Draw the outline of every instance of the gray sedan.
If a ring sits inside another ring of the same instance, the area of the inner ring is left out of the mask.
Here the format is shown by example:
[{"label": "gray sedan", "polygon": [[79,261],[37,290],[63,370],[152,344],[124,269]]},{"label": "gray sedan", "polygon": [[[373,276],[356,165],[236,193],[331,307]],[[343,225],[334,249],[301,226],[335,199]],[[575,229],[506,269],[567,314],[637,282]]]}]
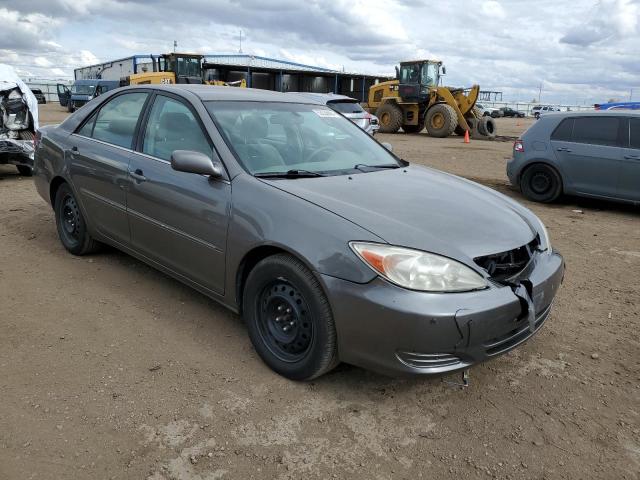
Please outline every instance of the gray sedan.
[{"label": "gray sedan", "polygon": [[60,241],[71,254],[84,255],[106,243],[130,254],[189,285],[243,316],[256,351],[273,370],[291,379],[307,380],[325,373],[342,361],[390,374],[438,374],[460,370],[508,351],[530,338],[547,319],[564,271],[563,259],[552,249],[544,225],[529,210],[496,192],[460,178],[402,161],[348,120],[326,106],[276,92],[195,85],[126,87],[95,99],[58,126],[40,130],[35,162],[35,182],[40,195],[53,206]]},{"label": "gray sedan", "polygon": [[524,195],[533,201],[552,202],[562,194],[567,194],[640,204],[640,115],[636,113],[616,111],[598,112],[582,112],[552,113],[543,116],[520,137],[515,141],[513,158],[507,163],[507,174],[512,184],[520,187]]}]

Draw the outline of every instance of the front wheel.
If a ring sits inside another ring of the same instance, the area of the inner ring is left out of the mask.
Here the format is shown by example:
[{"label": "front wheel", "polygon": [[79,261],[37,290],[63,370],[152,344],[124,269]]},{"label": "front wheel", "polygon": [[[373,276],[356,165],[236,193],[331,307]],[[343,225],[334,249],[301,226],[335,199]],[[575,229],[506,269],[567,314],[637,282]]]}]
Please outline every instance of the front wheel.
[{"label": "front wheel", "polygon": [[521,191],[528,199],[539,202],[548,203],[555,201],[562,192],[562,182],[560,176],[554,168],[543,164],[534,164],[526,169],[521,177],[520,184]]},{"label": "front wheel", "polygon": [[20,175],[28,177],[32,176],[33,172],[31,167],[23,165],[17,165],[16,167]]},{"label": "front wheel", "polygon": [[58,234],[62,244],[69,252],[75,255],[84,255],[93,252],[98,249],[99,244],[89,234],[85,220],[74,194],[70,187],[65,183],[60,186],[56,192],[54,204],[54,210]]},{"label": "front wheel", "polygon": [[247,325],[250,338],[258,354],[267,365],[276,372],[292,380],[311,380],[329,371],[338,363],[337,348],[337,337],[332,314],[328,300],[318,281],[311,271],[295,258],[286,254],[277,254],[260,261],[249,274],[243,296],[243,315]]}]

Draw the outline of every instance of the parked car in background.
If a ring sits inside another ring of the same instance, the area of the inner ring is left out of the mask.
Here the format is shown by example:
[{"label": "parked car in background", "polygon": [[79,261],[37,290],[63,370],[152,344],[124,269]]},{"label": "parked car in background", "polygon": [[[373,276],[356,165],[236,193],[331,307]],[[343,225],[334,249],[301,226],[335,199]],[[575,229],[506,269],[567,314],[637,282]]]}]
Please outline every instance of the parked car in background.
[{"label": "parked car in background", "polygon": [[35,133],[38,128],[38,102],[30,89],[20,78],[12,67],[4,64],[0,64],[0,164],[14,164],[21,175],[29,176],[32,172]]},{"label": "parked car in background", "polygon": [[42,90],[38,89],[31,89],[32,92],[37,100],[38,105],[39,104],[46,104],[46,98]]},{"label": "parked car in background", "polygon": [[520,111],[515,110],[509,107],[502,107],[498,110],[500,110],[503,117],[512,117],[521,118],[525,117],[525,113]]},{"label": "parked car in background", "polygon": [[513,186],[518,186],[526,197],[534,201],[553,202],[563,193],[640,204],[640,114],[620,111],[603,112],[567,112],[544,115],[514,143],[513,158],[507,163],[507,174]]},{"label": "parked car in background", "polygon": [[491,116],[492,112],[496,111],[498,109],[491,107],[487,107],[482,104],[480,104],[476,103],[475,107],[480,111],[482,116]]},{"label": "parked car in background", "polygon": [[543,106],[538,105],[532,108],[531,114],[537,119],[541,117],[540,116],[547,114],[547,113],[558,112],[560,111],[560,109],[552,106],[547,105]]},{"label": "parked car in background", "polygon": [[57,85],[58,96],[61,106],[65,106],[69,112],[73,112],[84,105],[92,99],[101,95],[120,86],[120,81],[93,79],[86,79],[84,80],[76,80],[70,89],[66,85],[62,84]]},{"label": "parked car in background", "polygon": [[377,133],[380,127],[378,118],[363,109],[358,100],[347,96],[329,93],[325,94],[320,93],[296,92],[291,92],[314,100],[324,104],[333,110],[343,115],[348,118],[365,131],[371,135]]},{"label": "parked car in background", "polygon": [[35,185],[42,198],[53,206],[59,239],[69,252],[78,256],[93,251],[100,242],[107,243],[184,282],[243,316],[255,350],[270,368],[293,380],[309,380],[330,370],[342,361],[389,374],[437,374],[459,371],[512,350],[538,332],[547,319],[564,274],[564,259],[552,249],[544,224],[529,210],[494,190],[434,169],[410,165],[327,105],[305,96],[260,90],[186,84],[129,86],[103,95],[56,126],[43,126],[35,158]]}]

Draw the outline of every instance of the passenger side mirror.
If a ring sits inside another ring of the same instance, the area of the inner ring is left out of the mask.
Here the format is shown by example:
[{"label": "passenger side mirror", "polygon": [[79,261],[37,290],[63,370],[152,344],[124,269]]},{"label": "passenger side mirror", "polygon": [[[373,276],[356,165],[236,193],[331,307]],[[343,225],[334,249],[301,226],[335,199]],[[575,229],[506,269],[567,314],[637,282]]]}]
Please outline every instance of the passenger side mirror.
[{"label": "passenger side mirror", "polygon": [[446,68],[443,64],[442,69],[442,75],[446,75]]},{"label": "passenger side mirror", "polygon": [[393,147],[390,143],[386,142],[382,142],[381,145],[388,150],[388,151],[393,152]]},{"label": "passenger side mirror", "polygon": [[206,155],[200,152],[184,150],[174,150],[171,156],[171,166],[174,170],[189,173],[208,175],[214,178],[218,178],[222,177],[223,173],[221,164],[213,161]]}]

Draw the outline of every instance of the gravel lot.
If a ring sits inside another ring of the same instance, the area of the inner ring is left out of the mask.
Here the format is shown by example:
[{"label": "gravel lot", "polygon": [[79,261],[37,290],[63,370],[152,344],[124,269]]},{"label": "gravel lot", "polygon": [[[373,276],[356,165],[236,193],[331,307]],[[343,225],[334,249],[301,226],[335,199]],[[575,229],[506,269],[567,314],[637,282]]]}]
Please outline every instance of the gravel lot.
[{"label": "gravel lot", "polygon": [[[292,383],[272,373],[255,355],[241,320],[205,297],[114,249],[90,257],[74,258],[58,243],[51,210],[37,195],[30,179],[18,177],[11,166],[0,167],[0,479],[169,479],[192,480],[267,478],[384,478],[638,479],[640,470],[640,299],[640,209],[615,204],[571,199],[549,206],[529,203],[509,187],[504,170],[513,143],[473,141],[466,146],[459,137],[432,139],[423,134],[383,136],[405,159],[458,174],[497,189],[525,203],[547,223],[553,245],[564,254],[568,270],[550,319],[538,335],[516,351],[471,370],[471,386],[464,390],[435,379],[390,379],[347,365],[311,383]],[[502,135],[518,135],[531,120],[499,119],[498,126]],[[66,115],[59,106],[45,105],[40,113],[45,123],[58,121]],[[416,203],[406,208],[430,208]]]}]

